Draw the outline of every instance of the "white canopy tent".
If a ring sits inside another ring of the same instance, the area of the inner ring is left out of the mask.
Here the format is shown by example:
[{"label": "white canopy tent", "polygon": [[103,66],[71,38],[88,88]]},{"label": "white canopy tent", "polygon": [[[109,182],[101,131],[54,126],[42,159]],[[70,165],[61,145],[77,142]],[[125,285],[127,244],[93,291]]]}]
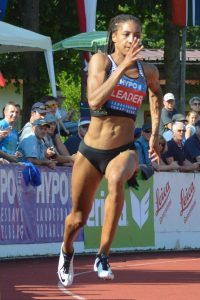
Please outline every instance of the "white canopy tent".
[{"label": "white canopy tent", "polygon": [[52,89],[53,96],[56,96],[56,91],[55,76],[53,59],[51,38],[47,36],[42,35],[29,30],[24,29],[7,23],[0,21],[0,53],[16,52],[35,51],[44,51],[46,63]]}]

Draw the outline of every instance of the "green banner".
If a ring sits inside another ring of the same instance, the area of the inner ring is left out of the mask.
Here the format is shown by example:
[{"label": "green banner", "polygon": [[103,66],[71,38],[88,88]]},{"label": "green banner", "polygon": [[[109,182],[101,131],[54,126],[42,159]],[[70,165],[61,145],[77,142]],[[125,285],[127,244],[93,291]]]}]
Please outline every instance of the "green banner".
[{"label": "green banner", "polygon": [[[151,247],[155,245],[154,227],[153,198],[153,175],[148,181],[138,180],[139,184],[139,189],[137,190],[130,188],[126,188],[125,193],[125,200],[122,214],[119,221],[117,231],[112,245],[112,249],[139,247]],[[104,203],[107,193],[107,183],[106,179],[103,179],[96,195],[92,209],[86,225],[84,228],[84,241],[85,249],[96,249],[99,247],[101,230],[103,224],[104,210]]]}]

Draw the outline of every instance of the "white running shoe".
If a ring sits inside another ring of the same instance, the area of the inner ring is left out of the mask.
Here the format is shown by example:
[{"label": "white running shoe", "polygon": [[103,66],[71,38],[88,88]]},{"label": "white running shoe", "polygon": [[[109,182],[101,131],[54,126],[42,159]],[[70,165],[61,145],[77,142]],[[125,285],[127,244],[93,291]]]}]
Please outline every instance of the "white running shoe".
[{"label": "white running shoe", "polygon": [[74,273],[73,268],[73,263],[74,253],[70,254],[67,253],[65,254],[62,249],[63,248],[63,244],[62,242],[60,253],[58,268],[58,276],[60,281],[65,287],[70,286],[73,282]]},{"label": "white running shoe", "polygon": [[114,278],[114,274],[113,274],[108,261],[108,257],[105,253],[101,253],[99,256],[98,254],[94,264],[94,271],[97,272],[98,272],[98,277],[102,279],[109,280],[113,280]]}]

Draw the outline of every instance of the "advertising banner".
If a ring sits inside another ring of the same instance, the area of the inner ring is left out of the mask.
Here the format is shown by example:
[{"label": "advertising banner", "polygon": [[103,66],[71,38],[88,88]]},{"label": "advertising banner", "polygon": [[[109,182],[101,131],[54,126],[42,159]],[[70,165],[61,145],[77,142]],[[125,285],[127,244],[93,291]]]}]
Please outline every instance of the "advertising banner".
[{"label": "advertising banner", "polygon": [[[123,210],[118,225],[117,234],[116,232],[115,238],[112,244],[112,249],[122,248],[143,247],[151,247],[155,245],[154,226],[153,197],[153,177],[147,181],[139,180],[140,189],[138,190],[126,187]],[[84,229],[84,239],[85,249],[97,249],[99,246],[101,231],[104,220],[104,204],[107,194],[107,183],[106,179],[103,179],[96,195],[93,206],[86,225]]]},{"label": "advertising banner", "polygon": [[[57,167],[56,171],[45,168],[40,168],[42,184],[36,187],[30,185],[26,186],[24,180],[22,172],[24,167],[20,165],[8,164],[10,165],[0,165],[0,245],[11,244],[15,244],[61,242],[63,238],[65,216],[71,211],[71,168]],[[78,240],[83,240],[83,231],[78,235]]]},{"label": "advertising banner", "polygon": [[154,175],[154,195],[155,227],[155,231],[166,232],[185,232],[200,231],[200,203],[199,199],[200,191],[199,178],[199,174],[195,173],[169,173],[162,173],[162,176],[158,173]]}]

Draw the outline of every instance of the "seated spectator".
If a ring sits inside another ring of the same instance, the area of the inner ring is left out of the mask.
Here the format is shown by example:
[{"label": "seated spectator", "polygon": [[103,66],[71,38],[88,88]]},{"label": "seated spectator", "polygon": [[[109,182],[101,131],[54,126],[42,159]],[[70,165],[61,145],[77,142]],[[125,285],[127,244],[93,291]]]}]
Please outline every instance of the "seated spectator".
[{"label": "seated spectator", "polygon": [[33,125],[32,125],[36,120],[44,118],[47,112],[43,103],[41,102],[37,102],[33,104],[31,110],[31,114],[29,122],[26,123],[19,133],[19,141],[21,141],[25,138],[34,133],[32,129]]},{"label": "seated spectator", "polygon": [[[60,151],[59,146],[57,149],[58,142],[58,138],[62,144],[62,142],[58,133],[55,133],[56,127],[56,119],[54,115],[49,113],[45,115],[45,121],[47,121],[50,126],[51,127],[47,129],[47,133],[45,137],[44,138],[44,142],[47,149],[49,148],[49,149],[53,150],[55,154],[54,157],[59,164],[67,164],[68,166],[72,166],[75,158],[74,156],[69,156],[67,151],[63,143],[63,146],[65,150],[65,154],[63,155],[62,156],[62,150],[60,155],[59,149]],[[48,154],[48,149],[47,152]]]},{"label": "seated spectator", "polygon": [[159,165],[156,161],[152,162],[152,164],[153,168],[157,171],[175,171],[179,170],[179,166],[177,162],[176,161],[172,161],[169,165],[166,160],[165,154],[167,150],[167,145],[166,140],[162,137],[164,136],[159,136],[159,145],[160,157],[160,161]]},{"label": "seated spectator", "polygon": [[196,96],[192,97],[189,101],[189,103],[191,111],[194,111],[198,113],[199,116],[200,112],[200,97]]},{"label": "seated spectator", "polygon": [[151,161],[149,157],[149,151],[148,153],[149,147],[149,141],[151,136],[152,130],[152,126],[150,122],[148,123],[143,124],[142,128],[141,135],[135,142],[135,145],[137,150],[139,154],[139,164],[151,165]]},{"label": "seated spectator", "polygon": [[83,117],[79,119],[78,126],[78,132],[76,135],[72,135],[68,137],[68,138],[64,143],[64,144],[68,151],[70,155],[76,154],[78,150],[79,146],[79,145],[81,141],[84,137],[88,129],[90,122],[90,118],[88,117]]},{"label": "seated spectator", "polygon": [[[172,122],[173,125],[175,122],[183,122],[184,126],[185,125],[187,121],[184,115],[182,114],[175,114],[174,116],[173,114],[172,120],[169,122]],[[172,139],[173,135],[173,133],[171,129],[168,130],[163,133],[163,136],[166,141],[170,141]]]},{"label": "seated spectator", "polygon": [[175,122],[173,125],[172,129],[173,133],[173,137],[171,140],[167,142],[167,151],[165,155],[167,163],[170,164],[174,161],[176,161],[177,162],[179,166],[179,170],[184,172],[191,171],[195,171],[199,170],[199,164],[197,163],[193,163],[193,164],[188,160],[186,158],[185,152],[183,146],[183,142],[185,135],[185,130],[186,132],[185,125],[181,122]]},{"label": "seated spectator", "polygon": [[5,106],[4,111],[4,117],[5,118],[0,121],[0,150],[7,154],[12,155],[18,157],[19,154],[20,156],[20,153],[16,152],[17,148],[18,140],[18,134],[15,128],[14,127],[15,122],[17,121],[18,113],[17,109],[14,103],[9,103]]},{"label": "seated spectator", "polygon": [[186,140],[184,145],[184,149],[186,156],[186,157],[189,161],[193,163],[196,162],[200,162],[200,120],[198,120],[195,124],[195,128],[196,132],[190,137]]},{"label": "seated spectator", "polygon": [[32,124],[32,134],[25,138],[19,143],[18,149],[22,154],[22,158],[21,160],[29,161],[34,164],[37,165],[42,166],[46,166],[52,169],[56,168],[56,161],[50,159],[54,156],[55,152],[50,150],[52,149],[48,149],[48,154],[43,140],[47,133],[47,129],[51,126],[43,119],[37,119],[39,120],[35,120]]},{"label": "seated spectator", "polygon": [[195,123],[197,122],[198,118],[199,117],[197,112],[193,111],[191,111],[187,114],[186,118],[188,122],[186,126],[186,130],[185,137],[187,139],[194,134],[196,130],[195,127]]},{"label": "seated spectator", "polygon": [[162,135],[165,131],[173,129],[172,128],[172,119],[173,115],[178,113],[176,109],[175,108],[175,98],[173,94],[172,93],[168,93],[164,95],[163,101],[164,107],[162,108],[160,122],[159,134]]}]

